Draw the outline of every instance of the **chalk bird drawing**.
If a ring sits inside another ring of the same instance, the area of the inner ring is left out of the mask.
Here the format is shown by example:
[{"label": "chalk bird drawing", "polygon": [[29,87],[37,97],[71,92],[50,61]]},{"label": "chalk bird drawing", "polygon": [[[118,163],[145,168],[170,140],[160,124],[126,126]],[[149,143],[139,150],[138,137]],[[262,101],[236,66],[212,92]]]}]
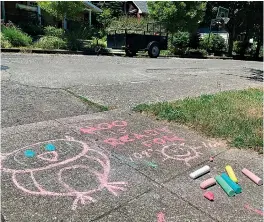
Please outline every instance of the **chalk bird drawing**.
[{"label": "chalk bird drawing", "polygon": [[11,173],[13,182],[16,187],[27,194],[43,196],[64,197],[73,197],[74,199],[72,206],[72,210],[76,210],[77,206],[91,203],[96,201],[92,195],[105,189],[115,196],[121,191],[126,190],[127,182],[109,182],[110,166],[110,160],[103,152],[90,148],[86,143],[74,139],[74,138],[66,136],[66,138],[41,142],[27,146],[9,153],[1,154],[1,172]]}]

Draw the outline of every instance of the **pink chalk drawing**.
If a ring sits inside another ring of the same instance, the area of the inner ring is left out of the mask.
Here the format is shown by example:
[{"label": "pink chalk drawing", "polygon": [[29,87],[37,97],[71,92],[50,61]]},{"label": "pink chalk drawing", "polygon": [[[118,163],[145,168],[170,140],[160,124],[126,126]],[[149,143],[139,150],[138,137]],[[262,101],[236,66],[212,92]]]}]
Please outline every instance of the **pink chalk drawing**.
[{"label": "pink chalk drawing", "polygon": [[244,205],[245,209],[252,211],[262,216],[264,216],[264,215],[263,211],[256,209],[255,209],[247,204]]},{"label": "pink chalk drawing", "polygon": [[111,123],[101,123],[95,126],[82,128],[80,130],[81,133],[88,134],[93,134],[97,131],[105,130],[109,130],[109,129],[117,127],[118,129],[119,127],[123,128],[127,126],[127,122],[126,121],[122,121],[116,120],[118,121],[114,121]]},{"label": "pink chalk drawing", "polygon": [[[30,195],[66,197],[73,197],[74,199],[72,206],[72,210],[76,210],[79,205],[83,205],[97,201],[92,196],[92,195],[105,189],[109,191],[112,195],[117,196],[120,191],[125,191],[128,183],[123,181],[117,182],[109,182],[110,166],[110,160],[103,152],[90,148],[86,143],[74,139],[74,138],[66,136],[66,138],[36,143],[11,152],[12,153],[1,154],[1,163],[0,168],[2,172],[11,173],[14,185],[20,190]],[[81,176],[85,180],[85,185],[90,187],[84,187],[80,188],[76,184],[75,178],[70,178],[70,180],[75,182],[74,184],[69,183],[69,177],[67,177],[69,172],[76,172],[79,176],[81,172],[85,172],[85,175],[90,175],[87,177]],[[56,147],[56,151],[45,151],[42,145],[46,143],[53,143]],[[24,151],[30,148],[34,150],[37,155],[33,158],[29,158],[24,155]],[[47,179],[42,177],[43,175],[55,174],[53,179],[47,183]],[[49,183],[52,183],[52,181],[56,181],[56,188],[52,187]],[[24,178],[29,178],[26,182]],[[28,187],[30,183],[31,187],[29,189]]]},{"label": "pink chalk drawing", "polygon": [[188,145],[185,145],[185,143],[178,144],[174,143],[170,145],[163,146],[160,152],[164,157],[163,161],[165,161],[169,159],[183,161],[187,166],[191,166],[189,163],[189,161],[197,158],[201,155],[202,155],[202,153],[197,151],[200,147],[201,146],[196,147]]},{"label": "pink chalk drawing", "polygon": [[166,222],[165,219],[165,214],[163,212],[159,212],[157,215],[157,222]]}]

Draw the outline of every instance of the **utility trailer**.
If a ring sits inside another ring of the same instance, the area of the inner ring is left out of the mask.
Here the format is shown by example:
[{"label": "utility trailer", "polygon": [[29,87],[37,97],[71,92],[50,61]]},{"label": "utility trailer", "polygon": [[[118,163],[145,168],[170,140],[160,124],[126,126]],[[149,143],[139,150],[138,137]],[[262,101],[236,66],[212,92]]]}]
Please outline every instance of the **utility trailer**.
[{"label": "utility trailer", "polygon": [[146,29],[147,30],[132,30],[126,29],[112,30],[108,32],[107,37],[107,47],[114,49],[121,49],[125,50],[126,55],[131,57],[135,56],[138,51],[147,51],[149,56],[152,58],[156,58],[160,55],[160,50],[167,50],[168,40],[168,34],[167,30],[163,29],[161,24],[152,23],[148,23]]}]

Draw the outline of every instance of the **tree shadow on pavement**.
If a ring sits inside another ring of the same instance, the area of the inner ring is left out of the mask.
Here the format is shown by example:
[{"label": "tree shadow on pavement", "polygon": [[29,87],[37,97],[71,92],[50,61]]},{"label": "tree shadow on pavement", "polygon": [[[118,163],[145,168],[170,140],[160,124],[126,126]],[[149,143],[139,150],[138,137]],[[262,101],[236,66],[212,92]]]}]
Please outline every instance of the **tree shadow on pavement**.
[{"label": "tree shadow on pavement", "polygon": [[7,66],[1,65],[1,71],[4,70],[6,70],[10,68]]},{"label": "tree shadow on pavement", "polygon": [[252,76],[247,77],[247,79],[257,81],[263,82],[263,71],[261,70],[254,69],[250,69],[251,75]]}]

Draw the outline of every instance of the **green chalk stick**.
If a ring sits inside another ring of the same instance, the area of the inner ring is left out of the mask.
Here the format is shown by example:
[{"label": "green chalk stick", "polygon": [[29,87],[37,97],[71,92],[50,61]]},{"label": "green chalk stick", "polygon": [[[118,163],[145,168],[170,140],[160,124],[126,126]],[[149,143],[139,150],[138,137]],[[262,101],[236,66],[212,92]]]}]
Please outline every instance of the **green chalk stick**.
[{"label": "green chalk stick", "polygon": [[215,177],[215,179],[217,182],[227,194],[229,196],[234,196],[235,194],[234,190],[230,187],[224,179],[219,175]]},{"label": "green chalk stick", "polygon": [[242,192],[242,188],[231,179],[226,173],[222,173],[221,176],[227,183],[237,194]]}]

